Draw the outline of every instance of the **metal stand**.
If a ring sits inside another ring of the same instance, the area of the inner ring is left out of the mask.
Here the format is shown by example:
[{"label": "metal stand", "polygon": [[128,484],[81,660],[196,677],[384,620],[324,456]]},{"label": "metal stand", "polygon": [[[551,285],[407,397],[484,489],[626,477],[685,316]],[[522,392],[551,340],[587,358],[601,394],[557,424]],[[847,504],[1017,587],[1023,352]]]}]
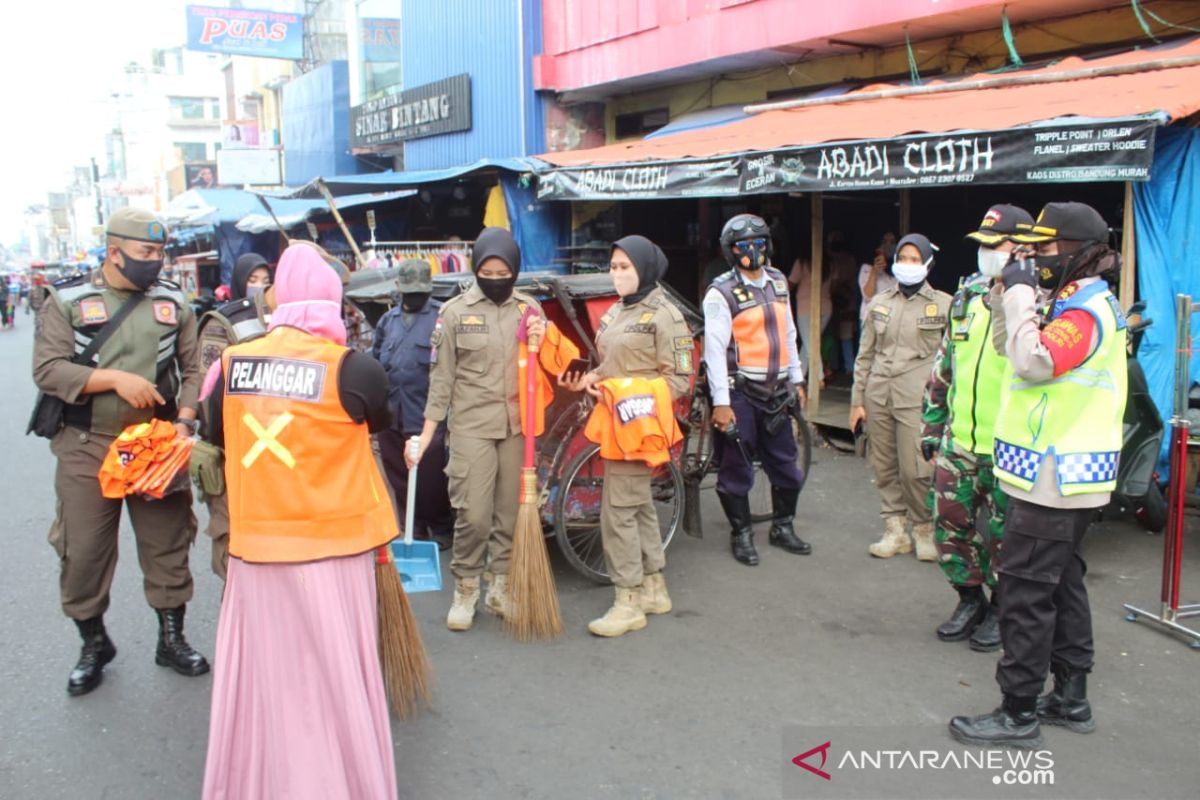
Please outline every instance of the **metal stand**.
[{"label": "metal stand", "polygon": [[1170,461],[1170,480],[1168,488],[1168,522],[1164,540],[1163,568],[1159,611],[1151,612],[1125,603],[1127,621],[1140,621],[1187,639],[1191,648],[1200,650],[1200,632],[1181,624],[1179,620],[1200,615],[1200,604],[1179,605],[1186,486],[1188,427],[1189,360],[1192,351],[1190,332],[1192,315],[1195,310],[1190,295],[1176,295],[1176,357],[1174,415],[1171,420]]}]

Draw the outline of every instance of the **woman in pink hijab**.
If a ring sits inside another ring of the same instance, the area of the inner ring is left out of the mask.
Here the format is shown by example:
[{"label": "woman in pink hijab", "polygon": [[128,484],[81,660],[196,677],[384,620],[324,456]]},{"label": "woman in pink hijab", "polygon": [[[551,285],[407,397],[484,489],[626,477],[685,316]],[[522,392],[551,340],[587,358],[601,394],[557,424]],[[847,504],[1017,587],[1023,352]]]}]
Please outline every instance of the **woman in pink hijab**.
[{"label": "woman in pink hijab", "polygon": [[282,255],[276,275],[274,309],[266,336],[230,347],[223,355],[207,402],[212,439],[225,448],[230,515],[230,559],[218,630],[204,798],[395,798],[396,790],[392,737],[380,664],[373,550],[396,536],[395,513],[371,450],[369,433],[390,425],[387,376],[374,358],[345,348],[346,331],[341,318],[342,283],[314,248],[293,244]]}]

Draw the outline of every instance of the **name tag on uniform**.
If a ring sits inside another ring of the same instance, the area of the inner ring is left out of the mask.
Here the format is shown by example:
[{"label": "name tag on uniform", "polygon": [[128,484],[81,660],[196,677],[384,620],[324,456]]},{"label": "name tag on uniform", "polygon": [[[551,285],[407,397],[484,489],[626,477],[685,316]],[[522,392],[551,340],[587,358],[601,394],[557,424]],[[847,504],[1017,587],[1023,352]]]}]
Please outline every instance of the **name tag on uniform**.
[{"label": "name tag on uniform", "polygon": [[484,317],[480,315],[464,315],[455,327],[456,333],[489,333],[489,326],[487,325]]},{"label": "name tag on uniform", "polygon": [[943,315],[939,315],[937,316],[927,316],[918,318],[917,322],[918,326],[925,327],[944,327],[948,319]]},{"label": "name tag on uniform", "polygon": [[234,356],[230,359],[226,388],[227,394],[269,396],[315,403],[320,401],[323,393],[326,368],[325,364],[294,359],[267,357]]},{"label": "name tag on uniform", "polygon": [[656,326],[652,324],[635,323],[625,326],[625,332],[632,333],[644,333],[651,334],[656,333]]},{"label": "name tag on uniform", "polygon": [[80,302],[80,315],[83,324],[88,325],[102,324],[108,321],[109,317],[105,303],[102,299],[88,299]]},{"label": "name tag on uniform", "polygon": [[168,301],[155,301],[153,304],[153,312],[155,320],[161,323],[171,325],[177,324],[177,309],[175,303]]},{"label": "name tag on uniform", "polygon": [[776,293],[785,297],[788,295],[786,280],[774,279],[773,282]]}]

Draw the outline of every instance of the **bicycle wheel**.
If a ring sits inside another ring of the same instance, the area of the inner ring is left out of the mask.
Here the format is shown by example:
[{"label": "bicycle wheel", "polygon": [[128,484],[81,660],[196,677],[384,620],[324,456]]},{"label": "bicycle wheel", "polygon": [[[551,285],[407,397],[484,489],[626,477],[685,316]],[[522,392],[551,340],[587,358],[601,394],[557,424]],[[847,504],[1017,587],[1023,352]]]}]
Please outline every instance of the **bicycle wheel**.
[{"label": "bicycle wheel", "polygon": [[[772,517],[772,506],[769,480],[760,462],[756,458],[754,472],[754,484],[749,494],[752,518],[755,523],[769,521]],[[801,412],[792,415],[791,423],[797,447],[797,464],[805,481],[808,479],[812,455],[812,436],[811,427]]]},{"label": "bicycle wheel", "polygon": [[[594,582],[602,584],[610,583],[601,539],[600,516],[604,471],[598,445],[591,444],[575,455],[564,470],[554,501],[554,525],[559,547],[567,561],[580,573]],[[676,463],[672,461],[654,471],[652,479],[652,495],[660,526],[664,552],[668,547],[681,523],[683,507],[683,477]]]}]

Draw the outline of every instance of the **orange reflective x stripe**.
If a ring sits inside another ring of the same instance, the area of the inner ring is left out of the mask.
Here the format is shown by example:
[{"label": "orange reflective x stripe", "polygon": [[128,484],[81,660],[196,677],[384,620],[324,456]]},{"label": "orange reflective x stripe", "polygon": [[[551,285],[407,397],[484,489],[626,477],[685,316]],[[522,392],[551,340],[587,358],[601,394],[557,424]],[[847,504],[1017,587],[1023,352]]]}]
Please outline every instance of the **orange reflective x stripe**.
[{"label": "orange reflective x stripe", "polygon": [[242,418],[243,423],[250,429],[257,439],[250,449],[241,460],[242,467],[248,469],[264,451],[268,450],[277,457],[290,469],[295,468],[295,460],[291,453],[281,444],[277,440],[278,435],[293,421],[294,416],[288,412],[284,412],[274,419],[265,430],[251,413],[245,413]]}]

